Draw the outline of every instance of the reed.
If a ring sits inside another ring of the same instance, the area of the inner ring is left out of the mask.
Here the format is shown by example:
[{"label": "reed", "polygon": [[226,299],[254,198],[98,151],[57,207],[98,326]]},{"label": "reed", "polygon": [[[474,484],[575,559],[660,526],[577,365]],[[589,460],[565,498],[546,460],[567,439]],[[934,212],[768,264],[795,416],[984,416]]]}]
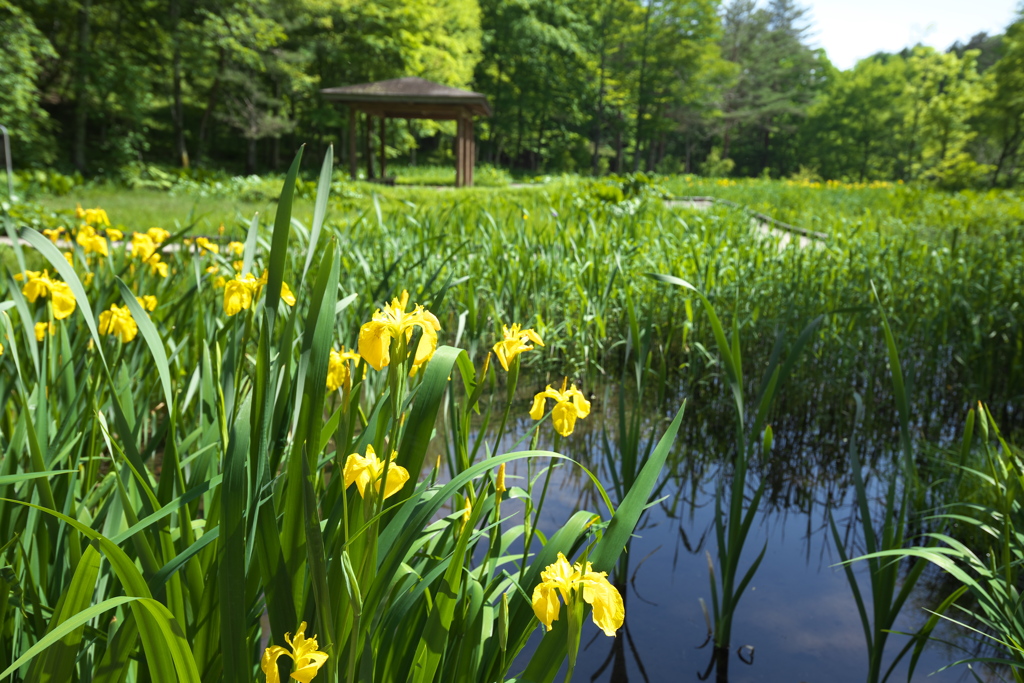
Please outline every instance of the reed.
[{"label": "reed", "polygon": [[[301,150],[286,179],[271,233],[264,235],[255,219],[238,245],[185,244],[183,233],[161,239],[166,278],[132,252],[83,227],[68,259],[48,238],[27,227],[18,233],[31,247],[14,249],[22,281],[7,277],[2,319],[0,470],[0,678],[18,680],[253,682],[278,664],[287,677],[291,653],[326,681],[503,681],[537,623],[530,594],[559,553],[587,558],[597,572],[611,570],[651,496],[681,420],[681,410],[622,498],[595,524],[595,512],[579,511],[548,537],[500,512],[499,467],[518,458],[570,461],[554,451],[481,452],[471,446],[469,424],[479,406],[487,372],[458,347],[436,343],[429,315],[421,309],[403,311],[410,324],[378,347],[361,348],[362,361],[334,357],[339,341],[354,346],[359,335],[344,313],[396,297],[390,311],[406,305],[390,273],[358,304],[341,282],[354,247],[325,226],[332,169],[330,154],[323,164],[310,226],[294,225],[290,213]],[[531,658],[522,680],[552,680],[566,656],[573,662],[586,605],[579,599]],[[450,411],[453,467],[443,476],[429,465],[430,441],[442,409]],[[413,299],[441,312],[452,282],[434,278],[413,293]],[[55,282],[65,282],[77,305],[70,316],[57,301]],[[41,258],[49,273],[26,273],[27,263]],[[42,281],[50,291],[42,297],[22,295]],[[524,538],[536,537],[529,554],[514,551]],[[149,311],[142,296],[158,297]]]}]

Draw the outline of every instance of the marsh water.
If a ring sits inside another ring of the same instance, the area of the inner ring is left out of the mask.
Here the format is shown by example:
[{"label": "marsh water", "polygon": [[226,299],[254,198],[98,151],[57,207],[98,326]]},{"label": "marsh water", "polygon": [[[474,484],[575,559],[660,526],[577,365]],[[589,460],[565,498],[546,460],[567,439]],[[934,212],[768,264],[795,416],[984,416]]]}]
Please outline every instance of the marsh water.
[{"label": "marsh water", "polygon": [[[727,676],[712,668],[713,649],[701,600],[711,606],[708,553],[715,558],[715,490],[732,472],[734,421],[717,388],[636,404],[618,400],[618,387],[611,383],[592,392],[593,412],[558,449],[595,473],[617,501],[613,482],[621,477],[619,411],[645,410],[641,451],[662,434],[683,397],[688,400],[682,426],[666,465],[658,502],[645,513],[617,573],[610,577],[622,593],[626,608],[626,624],[615,639],[604,636],[588,619],[575,674],[575,681],[689,681],[861,683],[867,679],[868,655],[866,640],[848,579],[841,566],[828,518],[833,517],[849,556],[864,553],[847,455],[851,439],[864,464],[873,516],[878,513],[896,456],[898,421],[884,392],[874,395],[858,428],[854,430],[854,402],[846,390],[822,382],[817,390],[797,396],[782,394],[773,415],[774,447],[767,462],[752,464],[748,479],[748,494],[763,476],[768,482],[739,565],[742,573],[764,548],[764,558],[735,613]],[[943,448],[956,445],[969,402],[969,391],[947,385],[939,378],[940,399],[924,397],[914,403],[916,447],[923,461],[944,456]],[[539,527],[546,534],[555,531],[577,509],[607,513],[593,484],[579,468],[563,464],[554,468]],[[918,662],[912,680],[942,683],[972,679],[966,666],[942,668],[981,650],[967,631],[942,623]],[[941,573],[928,568],[901,613],[895,630],[914,632],[924,623],[932,609],[953,589]],[[541,488],[543,463],[518,460],[510,468],[511,484],[526,488],[529,477]],[[514,441],[536,424],[523,418],[512,425],[501,447],[519,451]],[[909,639],[896,633],[889,638],[883,671]],[[1009,402],[995,408],[1012,429],[1020,417]],[[894,670],[890,681],[907,681],[909,654]],[[870,602],[865,563],[853,565]],[[974,667],[981,680],[999,680],[1000,672]],[[551,448],[551,427],[541,429],[540,448]],[[531,641],[538,641],[542,634],[539,626]],[[531,647],[520,658],[524,666]]]}]

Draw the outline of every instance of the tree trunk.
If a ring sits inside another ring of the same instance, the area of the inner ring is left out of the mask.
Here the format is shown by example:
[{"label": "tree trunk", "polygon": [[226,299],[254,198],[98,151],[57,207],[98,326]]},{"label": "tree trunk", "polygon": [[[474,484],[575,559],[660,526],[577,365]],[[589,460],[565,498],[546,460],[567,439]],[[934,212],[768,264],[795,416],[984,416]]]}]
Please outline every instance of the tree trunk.
[{"label": "tree trunk", "polygon": [[995,167],[992,178],[991,186],[996,188],[999,176],[1006,162],[1015,152],[1020,143],[1021,123],[1021,118],[1017,117],[1014,126],[1014,131],[1004,142],[1001,148],[1000,154]]},{"label": "tree trunk", "polygon": [[641,153],[641,147],[643,124],[643,120],[646,113],[645,100],[645,86],[650,17],[652,10],[653,0],[648,0],[645,17],[638,90],[637,117],[633,159],[633,172],[638,172]]},{"label": "tree trunk", "polygon": [[[280,141],[280,134],[272,138],[271,147],[271,166],[275,172],[279,167]],[[281,94],[281,86],[279,81],[275,78],[274,83],[274,93],[275,101],[280,102]],[[294,122],[294,107],[291,112],[292,116],[291,118]]]},{"label": "tree trunk", "polygon": [[513,165],[517,163],[521,154],[523,138],[523,102],[522,104],[523,95],[521,90],[518,106],[517,117],[517,137],[513,161]]},{"label": "tree trunk", "polygon": [[654,169],[656,152],[661,140],[653,135],[648,138],[646,152],[647,152],[646,167],[646,171],[650,172]]},{"label": "tree trunk", "polygon": [[257,140],[254,138],[249,138],[247,148],[246,173],[248,175],[256,174],[257,158]]},{"label": "tree trunk", "polygon": [[539,118],[538,132],[536,149],[533,157],[532,170],[536,173],[539,169],[539,159],[541,158],[544,142],[545,130],[545,126],[547,119],[546,110]]},{"label": "tree trunk", "polygon": [[227,55],[225,48],[221,48],[218,64],[217,74],[208,94],[206,107],[203,116],[201,120],[197,138],[196,155],[196,163],[199,164],[206,147],[206,140],[213,111],[216,105],[221,82],[221,75],[226,65]]},{"label": "tree trunk", "polygon": [[189,160],[185,141],[181,78],[181,62],[180,39],[178,28],[180,17],[180,0],[170,0],[170,8],[171,38],[173,46],[172,57],[172,109],[171,114],[173,129],[176,161],[185,168],[189,168]]},{"label": "tree trunk", "polygon": [[771,159],[770,155],[771,133],[767,125],[764,130],[763,139],[762,172],[765,168],[770,168],[770,163]]},{"label": "tree trunk", "polygon": [[600,152],[602,141],[603,117],[603,107],[605,91],[605,81],[604,77],[605,63],[605,50],[604,41],[602,41],[601,54],[599,70],[599,87],[597,113],[595,125],[593,157],[592,158],[592,175],[598,176],[600,172]]},{"label": "tree trunk", "polygon": [[88,107],[86,91],[88,80],[88,73],[91,0],[83,0],[78,13],[78,27],[75,84],[74,88],[75,96],[73,158],[73,163],[79,172],[84,172],[86,167],[86,139],[88,119]]},{"label": "tree trunk", "polygon": [[[615,142],[616,148],[615,171],[616,174],[621,174],[624,163],[624,149],[621,125],[616,130],[616,138]],[[620,124],[621,122],[621,116],[620,118]]]},{"label": "tree trunk", "polygon": [[685,149],[685,164],[684,169],[686,174],[692,173],[692,138],[690,130],[688,129],[686,134]]}]

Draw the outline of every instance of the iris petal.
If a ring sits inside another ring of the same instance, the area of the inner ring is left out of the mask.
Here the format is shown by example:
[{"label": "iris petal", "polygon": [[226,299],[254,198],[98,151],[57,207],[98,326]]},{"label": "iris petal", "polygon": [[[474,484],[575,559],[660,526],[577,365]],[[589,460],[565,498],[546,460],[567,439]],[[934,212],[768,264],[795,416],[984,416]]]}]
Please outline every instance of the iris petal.
[{"label": "iris petal", "polygon": [[544,418],[546,398],[543,392],[535,396],[533,405],[529,413],[530,417],[535,421]]},{"label": "iris petal", "polygon": [[533,592],[532,603],[534,612],[540,622],[543,623],[549,632],[552,628],[552,623],[557,620],[560,608],[558,597],[558,591],[544,582],[536,586]]},{"label": "iris petal", "polygon": [[552,417],[556,431],[563,437],[569,436],[573,433],[575,422],[578,416],[576,408],[571,403],[565,402],[558,402],[555,406],[552,413]]},{"label": "iris petal", "polygon": [[358,347],[359,353],[374,369],[379,371],[390,363],[390,344],[391,336],[385,325],[377,321],[371,321],[361,326],[358,341]]}]

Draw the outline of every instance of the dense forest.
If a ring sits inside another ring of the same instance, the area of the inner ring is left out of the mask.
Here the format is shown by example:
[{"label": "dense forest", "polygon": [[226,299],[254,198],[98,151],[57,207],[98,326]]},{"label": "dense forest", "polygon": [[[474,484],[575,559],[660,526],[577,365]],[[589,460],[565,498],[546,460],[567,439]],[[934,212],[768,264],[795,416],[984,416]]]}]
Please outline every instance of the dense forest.
[{"label": "dense forest", "polygon": [[[1006,186],[1021,182],[1024,133],[1024,14],[997,37],[981,34],[943,51],[921,46],[866,58],[845,72],[834,67],[823,50],[810,48],[814,31],[804,8],[790,0],[377,0],[0,0],[0,122],[10,130],[16,164],[99,174],[139,163],[262,172],[279,169],[298,143],[344,148],[346,112],[320,98],[320,88],[412,75],[487,94],[494,116],[477,124],[480,161],[532,173],[683,172],[723,175],[932,182],[944,186]],[[404,120],[389,128],[388,153],[399,160],[444,161],[451,153],[451,124]]]}]

